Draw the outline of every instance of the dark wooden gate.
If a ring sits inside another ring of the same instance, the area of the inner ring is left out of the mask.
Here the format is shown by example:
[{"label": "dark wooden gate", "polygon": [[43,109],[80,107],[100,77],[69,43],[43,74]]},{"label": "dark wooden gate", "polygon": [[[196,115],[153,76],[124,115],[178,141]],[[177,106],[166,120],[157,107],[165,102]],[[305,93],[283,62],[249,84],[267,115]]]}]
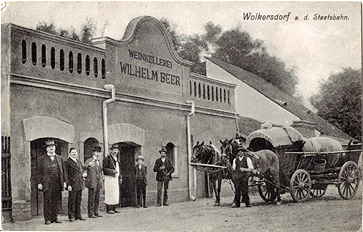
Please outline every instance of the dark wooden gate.
[{"label": "dark wooden gate", "polygon": [[11,217],[12,202],[11,189],[11,176],[10,178],[11,164],[10,143],[10,137],[8,136],[1,136],[2,142],[2,161],[1,165],[2,169],[2,177],[1,175],[2,183],[2,214],[4,219],[8,218],[10,221]]}]

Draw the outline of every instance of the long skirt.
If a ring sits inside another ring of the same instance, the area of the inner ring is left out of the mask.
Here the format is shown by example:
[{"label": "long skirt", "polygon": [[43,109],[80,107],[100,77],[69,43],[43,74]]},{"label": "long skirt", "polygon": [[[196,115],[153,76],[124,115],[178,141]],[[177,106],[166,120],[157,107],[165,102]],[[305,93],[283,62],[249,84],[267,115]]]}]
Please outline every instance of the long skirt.
[{"label": "long skirt", "polygon": [[118,174],[116,177],[108,176],[104,176],[105,178],[105,203],[109,205],[115,205],[119,203],[119,185]]}]

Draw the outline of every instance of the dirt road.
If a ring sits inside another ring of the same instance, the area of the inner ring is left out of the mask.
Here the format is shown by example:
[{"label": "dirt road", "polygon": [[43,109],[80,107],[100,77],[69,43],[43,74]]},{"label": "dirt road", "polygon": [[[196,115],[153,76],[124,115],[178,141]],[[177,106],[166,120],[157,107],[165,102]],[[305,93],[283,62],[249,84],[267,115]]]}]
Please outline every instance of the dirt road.
[{"label": "dirt road", "polygon": [[360,190],[355,198],[348,200],[343,200],[339,197],[337,189],[333,186],[329,186],[326,194],[322,198],[316,199],[311,199],[302,203],[293,203],[289,194],[282,195],[283,203],[281,206],[271,205],[264,203],[258,194],[251,197],[252,208],[231,208],[232,197],[226,197],[222,198],[222,205],[218,207],[213,206],[214,199],[199,199],[194,202],[175,203],[168,206],[159,207],[151,206],[147,209],[125,208],[120,209],[121,213],[113,215],[103,214],[104,217],[95,219],[88,219],[84,222],[77,221],[72,223],[68,221],[66,216],[60,216],[63,224],[52,224],[45,227],[43,218],[38,218],[25,222],[12,223],[3,224],[3,230],[8,230],[55,231],[65,230],[72,231],[78,230],[87,231],[361,231],[362,217],[362,191]]}]

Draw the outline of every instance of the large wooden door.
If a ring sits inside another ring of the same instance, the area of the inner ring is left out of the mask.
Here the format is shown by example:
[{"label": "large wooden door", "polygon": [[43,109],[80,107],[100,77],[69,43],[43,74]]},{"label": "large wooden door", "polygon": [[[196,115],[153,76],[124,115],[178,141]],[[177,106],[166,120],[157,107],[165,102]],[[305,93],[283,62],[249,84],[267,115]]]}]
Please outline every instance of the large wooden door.
[{"label": "large wooden door", "polygon": [[[42,191],[39,191],[37,187],[36,178],[35,174],[36,174],[37,163],[39,158],[44,155],[46,155],[45,141],[50,138],[43,138],[31,141],[30,145],[31,149],[31,216],[43,216],[43,195]],[[61,155],[65,161],[67,155],[67,151],[68,147],[66,142],[58,139],[54,139],[56,144],[56,154]],[[61,209],[61,201],[59,206]]]},{"label": "large wooden door", "polygon": [[120,199],[121,207],[125,207],[136,206],[135,180],[134,168],[135,166],[135,146],[129,145],[124,143],[120,143],[119,146],[120,148],[121,172],[123,183],[122,181],[120,192]]}]

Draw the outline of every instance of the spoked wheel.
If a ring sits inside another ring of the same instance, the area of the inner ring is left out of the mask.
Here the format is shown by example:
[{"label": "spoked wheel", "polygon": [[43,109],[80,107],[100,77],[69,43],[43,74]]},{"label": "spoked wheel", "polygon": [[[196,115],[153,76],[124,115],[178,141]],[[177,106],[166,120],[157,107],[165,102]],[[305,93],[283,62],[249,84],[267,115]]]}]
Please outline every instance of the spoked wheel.
[{"label": "spoked wheel", "polygon": [[310,195],[313,197],[321,197],[325,194],[326,190],[326,188],[324,189],[313,189],[310,191]]},{"label": "spoked wheel", "polygon": [[291,195],[294,201],[304,201],[308,199],[310,193],[311,187],[311,179],[309,173],[305,170],[301,169],[297,169],[294,173],[290,181]]},{"label": "spoked wheel", "polygon": [[352,161],[347,161],[342,167],[339,173],[338,178],[339,184],[337,185],[339,194],[343,199],[350,199],[355,196],[359,186],[359,174],[358,167],[356,163]]},{"label": "spoked wheel", "polygon": [[270,183],[265,181],[261,183],[263,184],[259,184],[258,186],[258,190],[259,194],[264,201],[267,202],[271,202],[275,200],[276,198],[275,187]]}]

